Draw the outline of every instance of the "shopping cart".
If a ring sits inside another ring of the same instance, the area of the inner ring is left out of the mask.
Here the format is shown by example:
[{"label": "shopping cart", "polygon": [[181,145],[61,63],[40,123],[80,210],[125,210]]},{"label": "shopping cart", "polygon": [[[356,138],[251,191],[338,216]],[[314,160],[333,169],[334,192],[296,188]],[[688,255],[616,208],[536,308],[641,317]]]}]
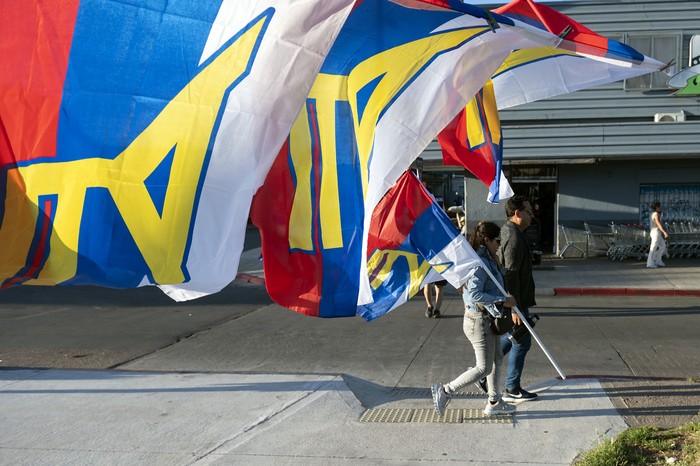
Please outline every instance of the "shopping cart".
[{"label": "shopping cart", "polygon": [[623,260],[627,258],[631,258],[642,259],[647,257],[649,251],[650,243],[649,232],[640,226],[636,225],[631,225],[611,224],[611,229],[613,234],[612,243],[607,253],[608,259],[613,261],[618,260]]},{"label": "shopping cart", "polygon": [[560,248],[559,255],[561,258],[582,257],[586,257],[586,247],[588,243],[588,235],[586,231],[566,227],[560,224],[558,225],[559,237],[559,243],[564,245]]},{"label": "shopping cart", "polygon": [[585,254],[585,258],[592,254],[595,255],[607,255],[613,243],[614,236],[610,226],[603,226],[591,225],[587,222],[583,222],[585,230],[587,234],[587,240]]},{"label": "shopping cart", "polygon": [[700,226],[691,222],[684,221],[678,222],[670,222],[666,225],[669,236],[667,243],[669,256],[673,258],[687,258],[700,256]]}]

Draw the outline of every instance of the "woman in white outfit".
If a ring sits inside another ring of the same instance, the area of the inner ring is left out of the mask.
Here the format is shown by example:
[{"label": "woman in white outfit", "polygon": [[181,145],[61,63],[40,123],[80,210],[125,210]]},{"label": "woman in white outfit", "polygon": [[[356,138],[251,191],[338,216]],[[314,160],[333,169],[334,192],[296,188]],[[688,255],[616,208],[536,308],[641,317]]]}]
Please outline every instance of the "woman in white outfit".
[{"label": "woman in white outfit", "polygon": [[653,268],[666,266],[661,259],[666,251],[666,243],[665,239],[668,238],[668,234],[663,227],[661,220],[662,208],[660,202],[655,201],[650,204],[652,212],[650,219],[650,229],[651,244],[647,261],[647,268]]}]

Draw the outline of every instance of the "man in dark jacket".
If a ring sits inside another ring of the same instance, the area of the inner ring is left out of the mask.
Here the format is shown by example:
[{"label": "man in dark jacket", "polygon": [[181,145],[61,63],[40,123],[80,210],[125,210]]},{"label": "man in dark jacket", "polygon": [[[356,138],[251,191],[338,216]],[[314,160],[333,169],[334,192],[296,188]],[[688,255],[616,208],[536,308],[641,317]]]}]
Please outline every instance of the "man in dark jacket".
[{"label": "man in dark jacket", "polygon": [[[518,308],[525,317],[529,318],[529,308],[535,305],[535,286],[532,274],[532,259],[531,252],[524,233],[533,220],[533,213],[531,205],[523,196],[514,196],[507,200],[505,209],[508,220],[501,230],[500,236],[501,242],[498,253],[501,263],[505,270],[504,278],[506,291],[516,299]],[[508,401],[529,401],[537,398],[537,394],[528,392],[520,387],[520,382],[526,355],[531,346],[531,336],[528,332],[517,344],[512,344],[505,334],[502,340],[504,354],[509,352],[507,373],[504,385],[504,391],[503,400]],[[515,325],[522,324],[519,317],[513,310],[512,316]]]}]

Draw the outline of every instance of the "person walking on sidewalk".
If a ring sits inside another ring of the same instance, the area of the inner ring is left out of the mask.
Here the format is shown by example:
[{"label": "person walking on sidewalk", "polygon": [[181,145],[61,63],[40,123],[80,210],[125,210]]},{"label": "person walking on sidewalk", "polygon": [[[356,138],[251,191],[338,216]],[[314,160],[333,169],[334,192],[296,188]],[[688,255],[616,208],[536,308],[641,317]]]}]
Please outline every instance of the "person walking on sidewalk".
[{"label": "person walking on sidewalk", "polygon": [[[517,306],[524,317],[529,319],[529,308],[535,305],[535,287],[532,271],[532,256],[524,232],[530,225],[534,216],[530,202],[520,195],[511,197],[506,203],[505,210],[508,219],[501,231],[501,243],[498,252],[498,256],[505,271],[505,290],[516,299]],[[529,401],[537,399],[537,394],[529,392],[521,388],[521,378],[524,367],[525,358],[531,346],[531,336],[528,332],[517,344],[511,343],[507,334],[500,338],[504,354],[510,353],[508,357],[508,362],[503,399],[510,402]],[[521,320],[514,310],[511,315],[515,325],[522,324]]]},{"label": "person walking on sidewalk", "polygon": [[651,243],[646,266],[648,268],[664,267],[665,264],[662,260],[663,256],[667,249],[666,240],[669,236],[667,232],[663,227],[661,219],[662,209],[661,205],[659,201],[655,201],[650,204],[652,212],[650,219],[650,231]]},{"label": "person walking on sidewalk", "polygon": [[[426,317],[431,318],[441,318],[441,313],[440,309],[443,299],[443,287],[447,284],[447,280],[439,280],[439,281],[427,284],[423,289],[424,296],[427,307],[425,314]],[[433,302],[433,294],[435,298]]]},{"label": "person walking on sidewalk", "polygon": [[483,413],[488,416],[495,414],[507,414],[515,412],[515,406],[504,403],[498,390],[503,354],[499,336],[494,333],[490,325],[490,316],[501,317],[501,310],[503,305],[510,307],[514,306],[516,301],[512,296],[503,296],[498,287],[488,275],[484,268],[487,268],[503,287],[503,280],[496,259],[499,242],[500,227],[490,222],[481,222],[475,229],[469,241],[481,259],[483,265],[472,269],[463,290],[462,295],[465,306],[463,329],[474,349],[476,364],[447,384],[433,384],[431,388],[435,409],[438,415],[443,416],[447,405],[451,398],[460,388],[486,377],[488,381],[488,400]]}]

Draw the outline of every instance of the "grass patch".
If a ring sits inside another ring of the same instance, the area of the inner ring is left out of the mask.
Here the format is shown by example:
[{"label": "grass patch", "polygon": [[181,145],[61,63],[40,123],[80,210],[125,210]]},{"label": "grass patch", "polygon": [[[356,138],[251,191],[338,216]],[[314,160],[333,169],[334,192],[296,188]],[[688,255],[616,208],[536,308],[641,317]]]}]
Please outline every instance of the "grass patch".
[{"label": "grass patch", "polygon": [[652,427],[630,428],[624,431],[616,439],[601,439],[597,447],[581,456],[574,461],[575,466],[621,466],[644,465],[666,465],[670,464],[686,466],[695,466],[700,465],[700,422],[692,422],[673,429],[663,429]]}]

